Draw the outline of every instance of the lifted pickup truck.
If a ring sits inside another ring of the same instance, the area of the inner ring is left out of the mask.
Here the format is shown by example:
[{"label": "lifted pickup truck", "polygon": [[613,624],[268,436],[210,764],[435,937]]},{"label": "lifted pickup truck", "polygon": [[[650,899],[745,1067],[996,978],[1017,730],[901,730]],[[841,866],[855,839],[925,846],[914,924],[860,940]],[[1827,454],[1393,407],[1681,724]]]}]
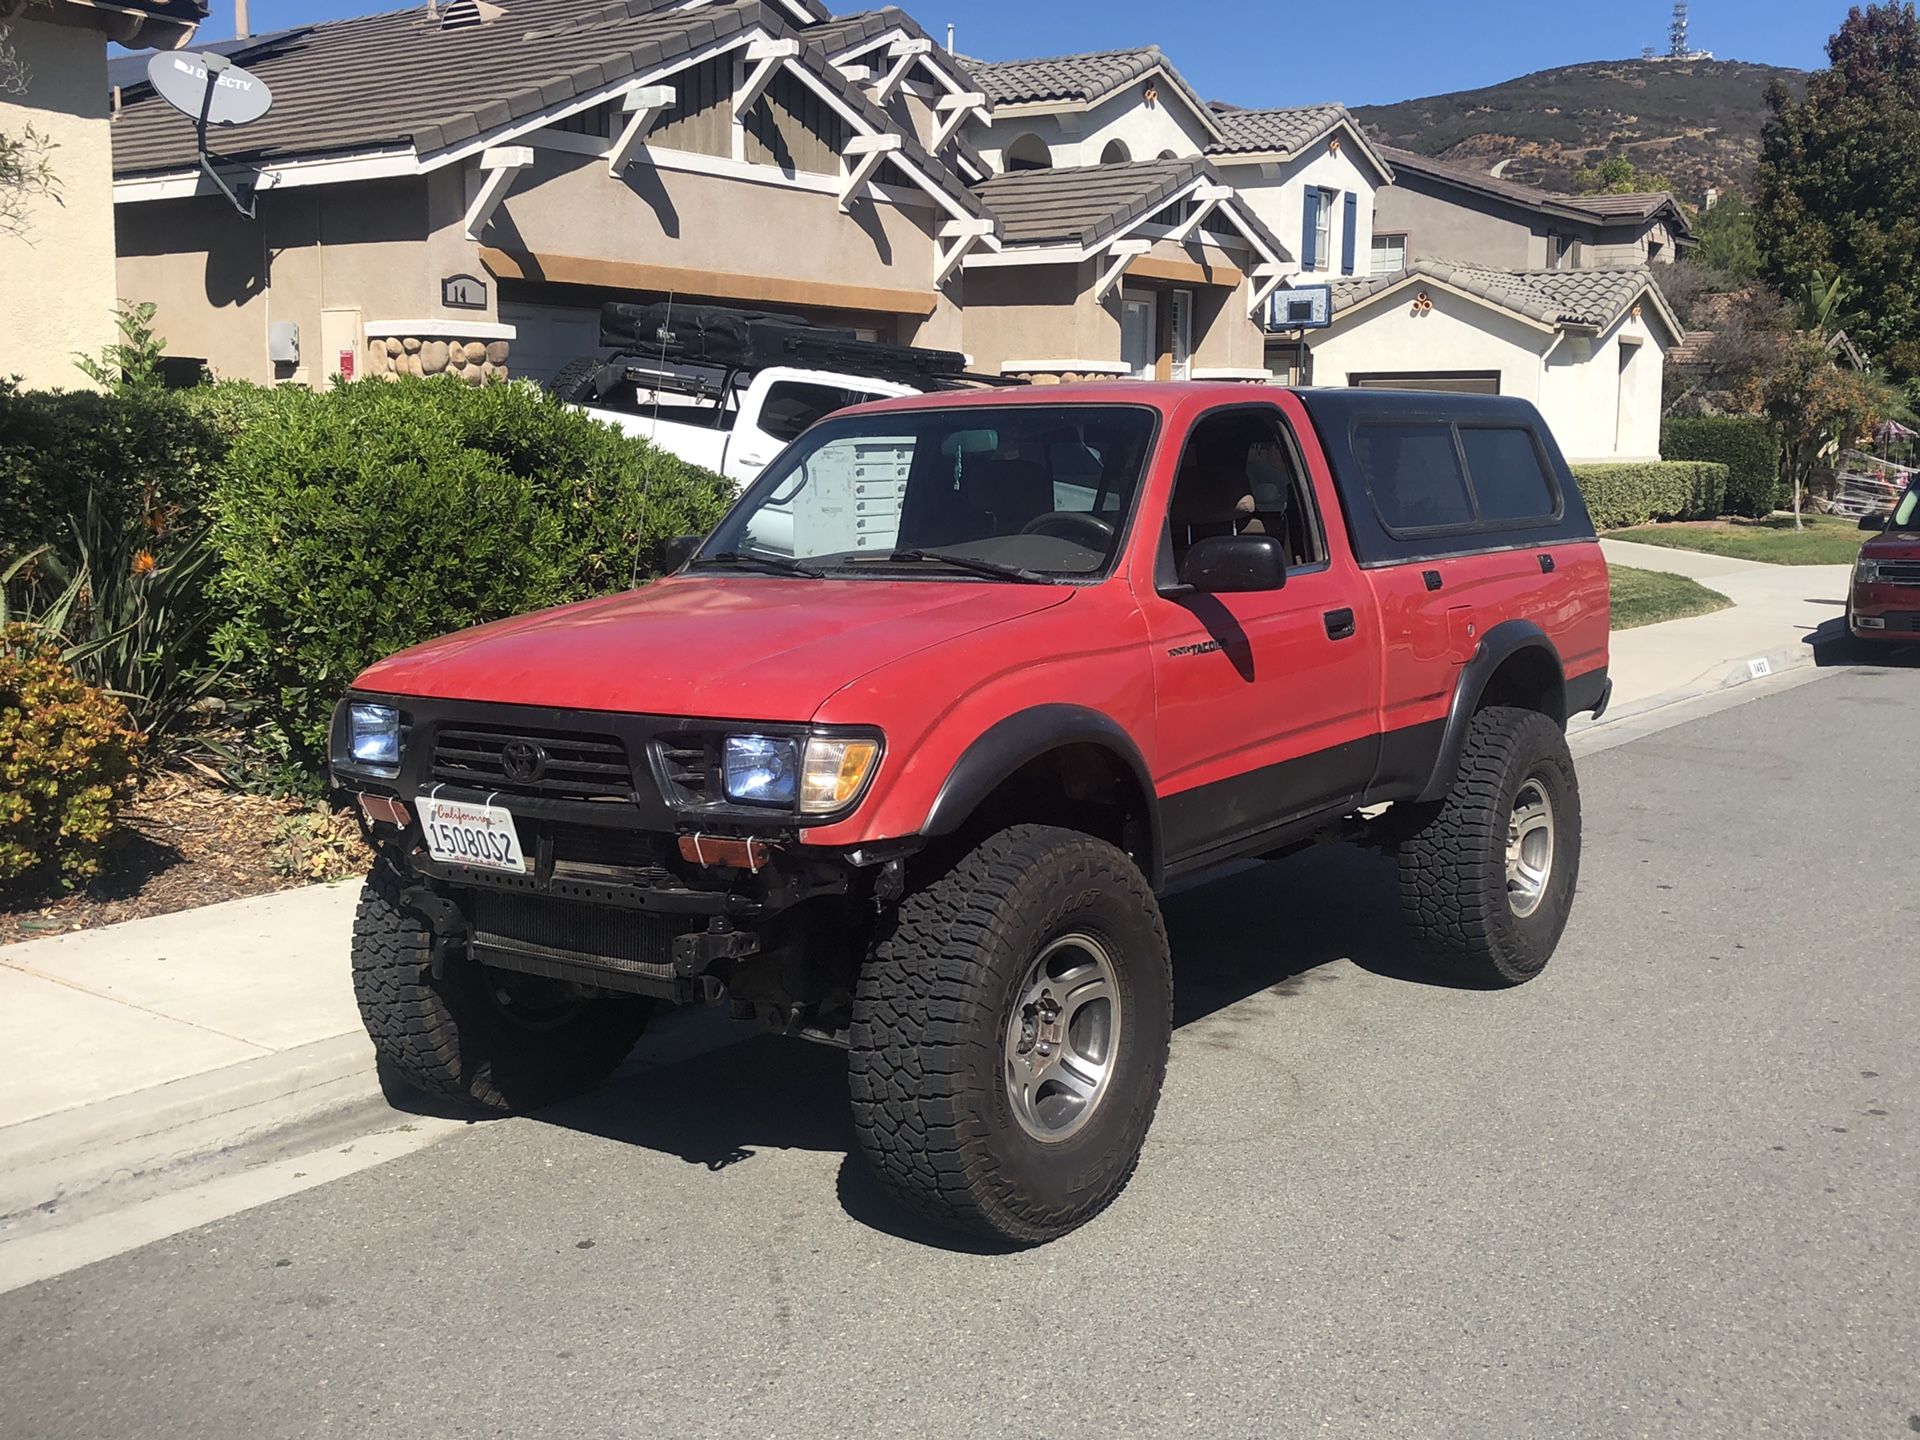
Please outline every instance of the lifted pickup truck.
[{"label": "lifted pickup truck", "polygon": [[1567,922],[1580,859],[1580,799],[1563,728],[1609,698],[1607,572],[1580,494],[1539,414],[1517,399],[1135,383],[897,399],[834,415],[785,450],[673,575],[635,591],[500,622],[400,653],[366,671],[337,710],[332,743],[335,783],[358,796],[377,855],[354,927],[353,976],[380,1057],[421,1086],[498,1108],[533,1106],[603,1078],[628,1052],[654,1005],[709,1001],[776,1029],[847,1046],[859,1147],[892,1194],[937,1221],[1023,1243],[1058,1237],[1108,1206],[1133,1171],[1160,1092],[1170,1044],[1173,977],[1156,891],[1219,863],[1341,838],[1393,852],[1412,939],[1464,983],[1511,986],[1541,973]]},{"label": "lifted pickup truck", "polygon": [[826,415],[857,404],[949,387],[962,381],[966,357],[957,353],[864,340],[851,330],[816,325],[797,317],[725,307],[610,302],[603,306],[600,339],[611,358],[584,357],[563,368],[546,387],[557,397],[616,427],[741,484],[751,481],[793,440]]}]

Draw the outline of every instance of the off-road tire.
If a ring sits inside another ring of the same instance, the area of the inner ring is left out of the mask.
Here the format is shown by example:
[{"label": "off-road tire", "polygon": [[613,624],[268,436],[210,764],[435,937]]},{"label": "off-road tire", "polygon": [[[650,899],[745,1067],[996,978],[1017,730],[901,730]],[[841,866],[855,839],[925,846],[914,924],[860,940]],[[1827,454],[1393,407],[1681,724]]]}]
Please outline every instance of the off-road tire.
[{"label": "off-road tire", "polygon": [[[1417,939],[1432,961],[1461,983],[1491,987],[1519,985],[1537,976],[1548,963],[1567,923],[1577,880],[1580,855],[1580,805],[1577,779],[1563,731],[1548,716],[1529,709],[1487,707],[1473,716],[1452,787],[1428,822],[1398,846],[1399,889],[1404,912]],[[1509,899],[1507,863],[1508,826],[1517,795],[1530,778],[1539,780],[1553,810],[1554,855],[1545,893],[1531,915],[1517,915]]]},{"label": "off-road tire", "polygon": [[[850,1083],[858,1145],[886,1190],[905,1206],[940,1225],[1019,1244],[1044,1243],[1083,1224],[1114,1202],[1135,1169],[1164,1081],[1172,1015],[1171,968],[1164,925],[1150,886],[1127,856],[1111,845],[1072,830],[1025,824],[997,833],[903,901],[882,928],[857,980],[851,1030]],[[1066,1138],[1042,1142],[1023,1129],[1012,1110],[1004,1071],[1006,1028],[1027,973],[1048,942],[1073,933],[1095,937],[1111,959],[1120,999],[1117,1046],[1105,1090],[1080,1129]]]},{"label": "off-road tire", "polygon": [[401,903],[402,882],[381,863],[363,887],[354,923],[352,949],[354,990],[362,1018],[380,1061],[421,1090],[501,1113],[534,1109],[594,1087],[624,1059],[645,1027],[651,1005],[644,998],[582,1000],[552,1023],[534,1029],[516,1024],[492,997],[493,976],[461,952],[447,956],[439,979],[431,971],[431,933],[424,919]]},{"label": "off-road tire", "polygon": [[588,383],[605,362],[588,355],[568,362],[546,383],[547,392],[562,402],[570,404],[588,404],[596,398],[588,387]]}]

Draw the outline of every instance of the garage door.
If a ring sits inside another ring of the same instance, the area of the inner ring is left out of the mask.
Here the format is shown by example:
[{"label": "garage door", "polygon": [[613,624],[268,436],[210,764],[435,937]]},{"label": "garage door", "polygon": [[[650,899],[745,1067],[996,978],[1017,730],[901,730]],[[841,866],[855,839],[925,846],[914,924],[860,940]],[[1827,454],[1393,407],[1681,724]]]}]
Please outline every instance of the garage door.
[{"label": "garage door", "polygon": [[602,353],[599,346],[599,309],[502,301],[499,306],[499,320],[516,327],[516,335],[511,344],[511,366],[513,375],[544,384],[567,363],[583,356]]},{"label": "garage door", "polygon": [[1496,395],[1500,394],[1500,376],[1498,372],[1448,372],[1431,371],[1397,374],[1356,374],[1349,377],[1352,388],[1363,388],[1445,392]]}]

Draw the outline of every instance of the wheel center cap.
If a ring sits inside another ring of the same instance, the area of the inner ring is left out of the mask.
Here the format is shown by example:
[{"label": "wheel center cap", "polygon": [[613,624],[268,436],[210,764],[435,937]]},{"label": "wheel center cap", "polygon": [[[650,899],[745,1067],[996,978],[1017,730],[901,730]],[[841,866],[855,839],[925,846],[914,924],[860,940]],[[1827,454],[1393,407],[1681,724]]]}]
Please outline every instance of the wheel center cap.
[{"label": "wheel center cap", "polygon": [[1064,1039],[1064,1028],[1061,1023],[1062,1009],[1049,992],[1043,992],[1040,998],[1024,1007],[1020,1051],[1030,1067],[1046,1060],[1060,1049]]}]

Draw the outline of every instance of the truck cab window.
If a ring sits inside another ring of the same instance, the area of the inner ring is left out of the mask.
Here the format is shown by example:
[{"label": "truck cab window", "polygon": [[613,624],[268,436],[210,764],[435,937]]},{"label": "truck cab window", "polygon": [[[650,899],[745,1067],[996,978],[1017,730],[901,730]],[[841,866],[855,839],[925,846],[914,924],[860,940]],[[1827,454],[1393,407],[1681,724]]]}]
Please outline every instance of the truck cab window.
[{"label": "truck cab window", "polygon": [[1315,511],[1304,484],[1298,456],[1281,421],[1263,409],[1238,409],[1204,417],[1195,427],[1183,454],[1168,512],[1175,568],[1196,540],[1230,534],[1271,534],[1286,541],[1290,569],[1312,565],[1326,558]]},{"label": "truck cab window", "polygon": [[841,409],[876,398],[873,394],[838,387],[794,381],[781,381],[769,386],[757,427],[769,436],[784,443],[795,439],[819,420]]}]

